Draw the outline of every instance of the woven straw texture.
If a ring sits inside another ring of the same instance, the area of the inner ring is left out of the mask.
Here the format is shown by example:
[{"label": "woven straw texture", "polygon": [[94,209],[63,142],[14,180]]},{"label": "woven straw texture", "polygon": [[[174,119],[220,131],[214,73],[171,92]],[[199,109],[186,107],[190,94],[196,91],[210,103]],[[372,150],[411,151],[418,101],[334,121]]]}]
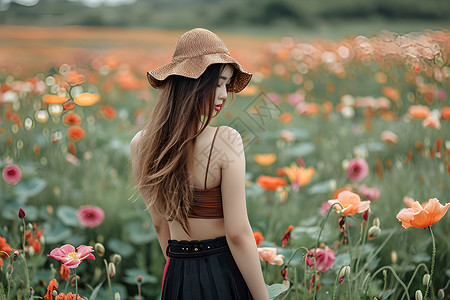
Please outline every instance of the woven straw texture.
[{"label": "woven straw texture", "polygon": [[236,60],[231,57],[229,52],[222,40],[215,34],[207,29],[197,28],[184,33],[178,40],[176,44],[174,53],[171,62],[148,72],[147,75],[148,80],[152,87],[159,88],[167,77],[171,75],[178,75],[194,79],[199,78],[209,65],[220,63],[223,64],[229,63],[235,67],[235,74],[233,80],[228,87],[228,91],[238,93],[247,86],[252,76],[252,74],[239,64]]}]

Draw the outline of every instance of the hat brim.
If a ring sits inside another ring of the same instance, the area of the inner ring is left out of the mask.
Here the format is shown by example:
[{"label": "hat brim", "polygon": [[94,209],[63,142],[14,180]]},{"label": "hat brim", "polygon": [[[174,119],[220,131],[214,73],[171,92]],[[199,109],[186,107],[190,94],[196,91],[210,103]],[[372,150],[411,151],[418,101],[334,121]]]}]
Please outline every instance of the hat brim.
[{"label": "hat brim", "polygon": [[151,86],[157,89],[162,85],[165,79],[173,74],[195,79],[199,78],[209,65],[220,63],[225,64],[232,64],[235,68],[235,72],[233,81],[229,86],[229,92],[239,93],[241,91],[247,86],[251,79],[252,73],[249,72],[230,56],[224,53],[203,55],[186,59],[179,61],[174,61],[147,72],[147,77]]}]

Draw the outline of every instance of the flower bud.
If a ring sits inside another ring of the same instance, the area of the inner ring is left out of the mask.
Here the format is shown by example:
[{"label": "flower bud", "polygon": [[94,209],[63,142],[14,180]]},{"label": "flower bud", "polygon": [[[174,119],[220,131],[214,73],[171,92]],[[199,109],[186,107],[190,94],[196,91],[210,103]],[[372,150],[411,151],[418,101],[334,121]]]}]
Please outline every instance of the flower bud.
[{"label": "flower bud", "polygon": [[121,298],[119,292],[116,292],[114,296],[114,300],[121,300]]},{"label": "flower bud", "polygon": [[422,300],[423,298],[423,296],[421,290],[417,290],[415,294],[415,299],[418,300]]},{"label": "flower bud", "polygon": [[391,260],[394,265],[397,261],[397,253],[395,250],[391,252]]},{"label": "flower bud", "polygon": [[373,226],[381,227],[380,226],[380,219],[376,217],[376,218],[373,219]]},{"label": "flower bud", "polygon": [[80,276],[78,275],[77,274],[75,279],[75,277],[72,277],[71,284],[74,288],[76,284],[76,283],[80,281]]},{"label": "flower bud", "polygon": [[17,260],[19,255],[20,255],[19,251],[15,250],[17,251],[14,251],[12,258],[13,261],[16,261]]},{"label": "flower bud", "polygon": [[138,276],[137,278],[137,282],[138,284],[142,283],[143,279],[143,277],[142,276]]},{"label": "flower bud", "polygon": [[369,228],[368,235],[368,239],[371,240],[376,238],[381,232],[380,228],[377,226],[373,226]]},{"label": "flower bud", "polygon": [[105,250],[104,246],[100,243],[96,243],[94,246],[94,248],[98,255],[101,257],[104,255],[105,251]]},{"label": "flower bud", "polygon": [[115,277],[116,273],[116,269],[114,263],[110,262],[108,267],[108,271],[110,278],[111,278]]},{"label": "flower bud", "polygon": [[111,258],[111,259],[115,264],[119,264],[122,260],[122,257],[118,254],[114,254]]},{"label": "flower bud", "polygon": [[31,257],[32,256],[35,254],[35,250],[33,246],[29,246],[27,249],[28,251],[28,253]]},{"label": "flower bud", "polygon": [[422,282],[424,286],[427,286],[430,282],[430,275],[428,274],[424,274]]},{"label": "flower bud", "polygon": [[444,299],[445,295],[445,293],[443,289],[439,289],[437,295],[439,300],[440,300]]},{"label": "flower bud", "polygon": [[24,210],[23,208],[19,208],[18,215],[20,219],[24,219],[26,215]]},{"label": "flower bud", "polygon": [[30,223],[27,224],[27,229],[29,230],[33,230],[33,225]]},{"label": "flower bud", "polygon": [[58,295],[58,291],[57,290],[53,290],[52,292],[52,296],[55,297],[59,296]]}]

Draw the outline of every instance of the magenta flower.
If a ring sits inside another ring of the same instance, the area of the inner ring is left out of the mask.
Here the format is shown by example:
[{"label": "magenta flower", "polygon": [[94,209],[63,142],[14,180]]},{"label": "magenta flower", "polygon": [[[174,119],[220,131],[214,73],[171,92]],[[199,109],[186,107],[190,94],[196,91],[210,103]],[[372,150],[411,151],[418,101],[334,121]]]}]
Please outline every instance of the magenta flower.
[{"label": "magenta flower", "polygon": [[[315,257],[316,263],[316,267],[319,272],[323,272],[328,270],[331,269],[334,263],[335,259],[335,255],[334,251],[327,246],[325,246],[325,249],[320,248],[312,249],[308,252],[306,258],[306,262],[310,267],[314,267],[314,262],[313,257]],[[316,252],[315,254],[314,256],[314,252]]]},{"label": "magenta flower", "polygon": [[99,207],[95,206],[85,205],[86,206],[81,206],[76,212],[76,214],[80,223],[84,226],[92,228],[99,226],[103,221],[105,216],[103,210]]},{"label": "magenta flower", "polygon": [[69,244],[65,244],[60,248],[56,248],[51,251],[52,252],[46,256],[52,257],[60,261],[67,267],[72,269],[77,268],[82,261],[86,259],[95,259],[94,255],[90,252],[94,251],[92,246],[80,245],[75,251],[75,247]]},{"label": "magenta flower", "polygon": [[378,189],[376,187],[372,188],[368,187],[364,184],[359,187],[359,192],[363,198],[364,198],[373,202],[374,201],[378,200],[380,193]]},{"label": "magenta flower", "polygon": [[3,170],[2,174],[3,178],[8,184],[15,185],[20,181],[22,177],[22,173],[21,170],[18,165],[13,164],[9,164],[11,165],[7,165]]},{"label": "magenta flower", "polygon": [[369,167],[367,162],[362,158],[355,158],[349,162],[347,172],[347,177],[352,181],[360,181],[366,177],[368,175],[369,171]]}]

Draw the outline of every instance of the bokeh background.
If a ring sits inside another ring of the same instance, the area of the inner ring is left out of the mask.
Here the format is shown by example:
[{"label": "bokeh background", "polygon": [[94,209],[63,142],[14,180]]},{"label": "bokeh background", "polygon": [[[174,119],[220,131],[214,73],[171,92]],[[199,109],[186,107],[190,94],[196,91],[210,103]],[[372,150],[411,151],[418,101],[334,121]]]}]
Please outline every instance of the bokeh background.
[{"label": "bokeh background", "polygon": [[[118,292],[122,299],[159,299],[164,259],[142,199],[134,193],[129,158],[129,141],[144,125],[157,94],[146,82],[146,71],[170,61],[177,38],[188,29],[203,27],[215,32],[224,40],[232,55],[254,74],[251,84],[213,120],[212,126],[226,125],[236,128],[243,136],[247,162],[247,205],[253,230],[265,236],[260,247],[273,247],[285,257],[284,264],[301,246],[308,250],[316,247],[332,250],[327,265],[318,273],[305,262],[303,249],[296,253],[287,270],[291,288],[285,298],[322,299],[345,299],[365,297],[381,299],[413,298],[419,289],[434,299],[449,297],[450,259],[449,216],[441,213],[442,219],[432,226],[437,247],[433,280],[427,288],[422,284],[422,275],[432,273],[433,241],[429,231],[415,228],[404,229],[395,216],[405,207],[404,196],[423,203],[435,197],[443,204],[450,202],[449,48],[450,5],[447,0],[333,1],[253,0],[237,1],[151,0],[0,0],[0,197],[0,268],[0,298],[6,297],[9,284],[11,299],[21,298],[31,284],[35,296],[43,297],[51,279],[57,279],[60,293],[74,292],[71,281],[60,262],[46,256],[53,249],[67,243],[76,246],[102,244],[106,253],[94,252],[96,261],[84,260],[77,269],[80,295],[86,299],[110,299],[109,277],[113,296]],[[347,216],[344,228],[335,209],[327,216],[327,200],[336,198],[341,190],[353,191],[370,204],[370,214]],[[266,284],[282,283],[282,267],[262,262]],[[351,274],[339,285],[341,267],[351,266]],[[294,225],[289,242],[283,246],[282,238],[289,225]],[[15,249],[24,250],[14,265],[9,257]],[[25,229],[18,215],[19,207],[25,210]],[[110,277],[111,263],[116,267],[115,276]],[[12,173],[4,172],[13,165]]]}]

